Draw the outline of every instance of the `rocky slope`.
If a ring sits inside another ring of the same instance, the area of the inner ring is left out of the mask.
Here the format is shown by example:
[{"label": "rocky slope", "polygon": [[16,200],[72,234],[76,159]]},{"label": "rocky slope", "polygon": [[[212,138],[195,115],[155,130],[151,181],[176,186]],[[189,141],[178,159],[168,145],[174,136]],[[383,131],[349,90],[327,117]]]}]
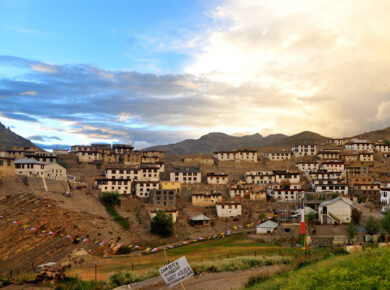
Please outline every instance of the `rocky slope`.
[{"label": "rocky slope", "polygon": [[13,147],[13,146],[32,147],[36,147],[31,141],[18,135],[10,130],[10,129],[5,127],[1,122],[0,125],[0,149],[9,149]]}]

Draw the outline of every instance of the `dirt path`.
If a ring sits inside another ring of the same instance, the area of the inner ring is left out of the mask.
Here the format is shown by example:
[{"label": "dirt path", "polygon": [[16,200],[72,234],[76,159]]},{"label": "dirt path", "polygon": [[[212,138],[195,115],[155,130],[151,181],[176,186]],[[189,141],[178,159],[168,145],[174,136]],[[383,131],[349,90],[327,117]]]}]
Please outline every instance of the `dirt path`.
[{"label": "dirt path", "polygon": [[[288,265],[275,265],[271,266],[268,266],[247,270],[231,272],[209,273],[202,274],[191,278],[183,282],[185,289],[190,290],[196,290],[200,289],[205,290],[216,290],[214,289],[223,290],[238,289],[244,286],[250,277],[261,275],[273,275],[281,272],[287,269]],[[179,284],[172,288],[168,288],[161,278],[160,277],[133,284],[130,286],[124,286],[117,288],[117,290],[134,289],[140,289],[167,290],[165,289],[181,290],[182,288]]]}]

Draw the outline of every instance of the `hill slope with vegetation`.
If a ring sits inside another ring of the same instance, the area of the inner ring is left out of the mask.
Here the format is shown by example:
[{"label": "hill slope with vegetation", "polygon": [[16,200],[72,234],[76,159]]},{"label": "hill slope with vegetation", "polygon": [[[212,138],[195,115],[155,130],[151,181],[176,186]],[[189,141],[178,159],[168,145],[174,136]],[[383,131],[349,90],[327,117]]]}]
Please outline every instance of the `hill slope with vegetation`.
[{"label": "hill slope with vegetation", "polygon": [[387,266],[390,259],[390,248],[380,248],[372,250],[367,250],[361,253],[334,257],[288,272],[269,278],[258,278],[259,281],[264,281],[248,288],[253,289],[347,289],[390,289],[390,267]]},{"label": "hill slope with vegetation", "polygon": [[0,149],[10,149],[14,146],[29,147],[36,147],[31,141],[18,135],[8,128],[6,128],[1,122],[0,125]]}]

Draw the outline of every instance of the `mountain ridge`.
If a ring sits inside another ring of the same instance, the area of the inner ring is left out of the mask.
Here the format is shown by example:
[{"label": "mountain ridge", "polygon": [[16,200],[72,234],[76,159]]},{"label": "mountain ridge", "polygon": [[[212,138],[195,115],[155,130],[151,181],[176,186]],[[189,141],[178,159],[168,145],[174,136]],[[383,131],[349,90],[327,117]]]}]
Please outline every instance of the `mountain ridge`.
[{"label": "mountain ridge", "polygon": [[7,128],[0,122],[0,149],[10,149],[14,146],[29,147],[38,147],[35,145],[29,140],[13,132],[11,129]]}]

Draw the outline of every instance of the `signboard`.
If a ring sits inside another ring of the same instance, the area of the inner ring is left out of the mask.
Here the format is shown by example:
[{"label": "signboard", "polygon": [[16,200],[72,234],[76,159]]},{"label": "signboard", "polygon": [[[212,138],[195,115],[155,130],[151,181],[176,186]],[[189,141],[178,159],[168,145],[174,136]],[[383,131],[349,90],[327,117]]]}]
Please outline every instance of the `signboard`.
[{"label": "signboard", "polygon": [[165,282],[168,286],[168,287],[172,287],[190,277],[194,275],[194,273],[191,268],[187,261],[185,255],[177,260],[159,269],[160,274]]}]

